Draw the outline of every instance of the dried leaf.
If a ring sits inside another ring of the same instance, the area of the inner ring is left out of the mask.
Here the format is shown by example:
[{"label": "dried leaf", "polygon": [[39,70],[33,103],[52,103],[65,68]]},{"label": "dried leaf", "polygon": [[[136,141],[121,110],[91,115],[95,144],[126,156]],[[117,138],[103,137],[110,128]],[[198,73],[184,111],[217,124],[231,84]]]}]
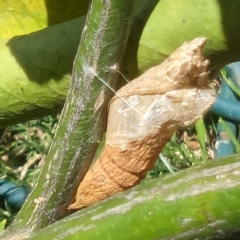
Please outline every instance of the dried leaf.
[{"label": "dried leaf", "polygon": [[79,209],[93,204],[136,185],[140,180],[144,178],[148,170],[152,168],[161,150],[178,128],[188,126],[204,115],[213,103],[215,99],[215,93],[208,87],[209,77],[209,61],[205,59],[202,54],[202,48],[206,41],[206,38],[197,38],[192,41],[184,44],[179,48],[167,59],[161,64],[150,69],[140,76],[120,89],[113,98],[110,103],[105,147],[99,158],[93,166],[87,173],[78,188],[75,202],[68,207],[74,209]]}]

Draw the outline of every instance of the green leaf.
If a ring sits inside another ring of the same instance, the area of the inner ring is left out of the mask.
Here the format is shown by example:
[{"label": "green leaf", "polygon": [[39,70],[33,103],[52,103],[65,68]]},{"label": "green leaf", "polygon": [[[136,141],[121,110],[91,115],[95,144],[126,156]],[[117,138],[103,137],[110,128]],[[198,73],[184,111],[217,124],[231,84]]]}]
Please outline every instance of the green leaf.
[{"label": "green leaf", "polygon": [[0,2],[0,7],[1,13],[0,24],[1,30],[0,35],[0,39],[9,38],[14,37],[12,36],[27,34],[44,28],[50,25],[52,25],[85,15],[87,13],[88,5],[89,0],[70,0],[66,1],[52,0],[20,0],[22,1],[14,0],[5,0]]},{"label": "green leaf", "polygon": [[232,1],[218,0],[160,0],[151,15],[144,29],[140,40],[138,52],[138,66],[141,71],[143,71],[161,62],[183,43],[197,37],[205,37],[209,40],[204,49],[205,55],[211,59],[213,68],[221,68],[221,66],[240,58],[240,24],[239,26],[240,17],[239,12],[240,4],[239,0]]},{"label": "green leaf", "polygon": [[7,220],[5,219],[1,221],[0,224],[0,233],[4,230]]},{"label": "green leaf", "polygon": [[74,57],[77,50],[78,42],[77,37],[80,37],[80,31],[83,27],[85,22],[85,17],[52,26],[25,36],[16,37],[9,40],[0,40],[0,76],[1,80],[0,93],[1,98],[0,107],[0,128],[23,121],[52,114],[60,111],[64,103],[69,85]]},{"label": "green leaf", "polygon": [[200,144],[202,156],[202,158],[206,161],[208,157],[207,150],[206,141],[207,143],[208,137],[208,136],[204,121],[203,122],[203,118],[201,118],[196,122],[195,126],[197,133],[198,139]]}]

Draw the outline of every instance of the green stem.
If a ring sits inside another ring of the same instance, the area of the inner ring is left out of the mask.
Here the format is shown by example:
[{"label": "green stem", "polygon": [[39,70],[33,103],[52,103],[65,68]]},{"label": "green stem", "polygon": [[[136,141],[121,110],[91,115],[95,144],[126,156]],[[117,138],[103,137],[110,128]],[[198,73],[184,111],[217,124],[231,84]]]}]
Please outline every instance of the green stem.
[{"label": "green stem", "polygon": [[88,15],[80,44],[74,64],[72,81],[62,113],[59,121],[59,125],[37,185],[29,197],[9,230],[14,231],[17,236],[17,230],[27,229],[31,231],[37,228],[42,228],[59,219],[66,215],[66,209],[72,199],[77,187],[87,170],[92,160],[99,142],[105,129],[108,103],[112,95],[112,91],[99,80],[102,79],[109,85],[113,87],[116,83],[118,73],[112,68],[116,65],[120,64],[124,53],[130,28],[132,7],[134,1],[124,0],[120,1],[116,0],[93,0]]},{"label": "green stem", "polygon": [[123,240],[131,240],[176,239],[180,240],[193,239],[211,239],[217,236],[227,240],[229,234],[239,229],[239,201],[240,181],[240,165],[239,156],[232,156],[224,160],[215,161],[174,174],[163,179],[155,179],[140,185],[114,197],[73,214],[34,234],[29,240],[54,239],[75,240],[79,239],[90,240]]}]

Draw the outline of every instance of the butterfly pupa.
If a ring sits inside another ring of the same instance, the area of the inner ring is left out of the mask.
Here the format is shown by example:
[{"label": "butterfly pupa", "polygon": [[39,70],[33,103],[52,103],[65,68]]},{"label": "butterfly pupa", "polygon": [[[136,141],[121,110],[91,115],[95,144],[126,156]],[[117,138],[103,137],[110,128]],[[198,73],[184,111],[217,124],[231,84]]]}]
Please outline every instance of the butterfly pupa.
[{"label": "butterfly pupa", "polygon": [[123,191],[136,185],[144,178],[146,174],[153,166],[161,150],[169,140],[174,132],[180,127],[188,126],[194,123],[206,113],[213,103],[215,99],[215,92],[208,86],[209,78],[209,60],[205,59],[202,53],[202,49],[206,41],[206,38],[197,38],[187,43],[185,43],[175,51],[172,55],[159,65],[151,68],[137,78],[133,80],[120,89],[110,102],[109,108],[105,147],[102,153],[90,170],[86,174],[77,191],[75,202],[68,207],[71,209],[80,209],[86,207]]}]

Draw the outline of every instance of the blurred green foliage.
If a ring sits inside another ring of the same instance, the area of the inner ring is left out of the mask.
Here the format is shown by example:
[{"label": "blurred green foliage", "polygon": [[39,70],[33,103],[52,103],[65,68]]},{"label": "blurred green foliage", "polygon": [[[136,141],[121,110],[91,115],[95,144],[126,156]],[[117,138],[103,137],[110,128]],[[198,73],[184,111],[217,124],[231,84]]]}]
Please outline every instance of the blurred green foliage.
[{"label": "blurred green foliage", "polygon": [[[19,186],[30,188],[36,183],[41,167],[44,162],[44,157],[48,150],[54,135],[58,119],[57,116],[48,116],[41,119],[29,121],[23,124],[18,124],[1,131],[0,150],[0,178],[6,180]],[[11,207],[5,200],[0,198],[0,224],[9,224],[12,220],[18,210]]]},{"label": "blurred green foliage", "polygon": [[[216,132],[214,127],[216,120],[209,116],[208,115],[205,119],[201,119],[195,126],[181,129],[173,135],[170,141],[166,145],[163,149],[153,169],[149,171],[144,181],[159,177],[163,177],[170,173],[177,172],[184,169],[204,163],[206,160],[210,160],[214,159],[214,146],[216,138]],[[198,129],[204,129],[204,134],[199,134],[200,130]],[[204,151],[204,155],[202,154]]]}]

